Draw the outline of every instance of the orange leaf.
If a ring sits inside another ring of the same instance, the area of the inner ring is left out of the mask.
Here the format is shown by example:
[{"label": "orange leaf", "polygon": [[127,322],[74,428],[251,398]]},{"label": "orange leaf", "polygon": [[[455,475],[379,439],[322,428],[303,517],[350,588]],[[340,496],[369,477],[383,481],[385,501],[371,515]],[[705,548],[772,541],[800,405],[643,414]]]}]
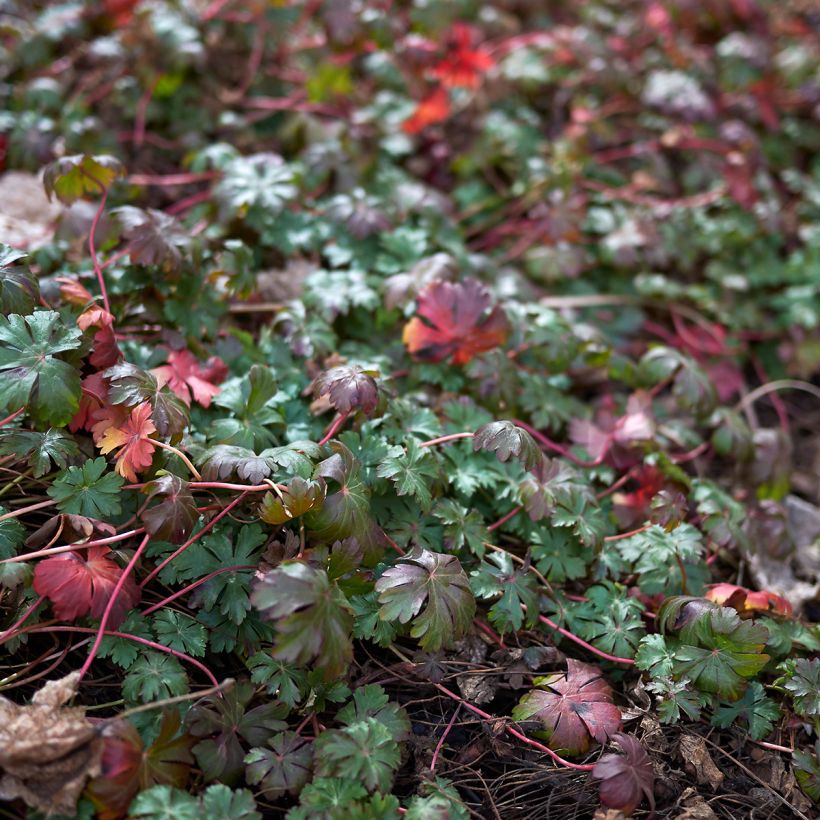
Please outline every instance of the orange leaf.
[{"label": "orange leaf", "polygon": [[756,614],[771,613],[779,614],[787,617],[793,615],[793,607],[786,599],[768,590],[753,591],[743,587],[727,583],[720,583],[710,587],[704,596],[709,600],[722,606],[734,608],[743,618],[749,618]]},{"label": "orange leaf", "polygon": [[420,101],[414,113],[403,123],[402,128],[406,133],[413,134],[418,133],[428,126],[446,120],[450,112],[450,106],[448,94],[442,86],[438,86],[426,97]]},{"label": "orange leaf", "polygon": [[494,66],[494,60],[487,52],[479,48],[474,50],[471,46],[472,38],[471,30],[463,24],[456,24],[453,29],[447,55],[433,68],[432,72],[442,83],[446,88],[461,87],[475,89],[480,86],[483,74]]},{"label": "orange leaf", "polygon": [[136,473],[151,465],[155,445],[148,436],[157,431],[151,419],[151,402],[144,402],[133,409],[124,423],[118,426],[111,426],[106,429],[98,443],[101,453],[106,454],[115,450],[116,471],[130,482],[137,482]]},{"label": "orange leaf", "polygon": [[497,305],[487,314],[491,298],[489,293],[477,280],[467,279],[462,283],[434,282],[421,293],[418,299],[417,317],[412,318],[404,327],[403,340],[409,352],[420,361],[438,362],[452,356],[452,363],[460,365],[469,362],[474,356],[503,344],[507,334],[507,321],[502,309]]}]

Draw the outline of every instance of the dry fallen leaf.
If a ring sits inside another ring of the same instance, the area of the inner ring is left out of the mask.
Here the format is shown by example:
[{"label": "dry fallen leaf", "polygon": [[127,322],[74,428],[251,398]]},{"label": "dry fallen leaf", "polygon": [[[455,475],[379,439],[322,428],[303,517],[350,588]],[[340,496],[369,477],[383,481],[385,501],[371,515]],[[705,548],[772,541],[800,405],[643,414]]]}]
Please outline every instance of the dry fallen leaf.
[{"label": "dry fallen leaf", "polygon": [[679,800],[682,810],[679,814],[675,816],[675,820],[717,820],[717,816],[711,807],[701,795],[696,794],[695,790],[690,788],[683,792]]},{"label": "dry fallen leaf", "polygon": [[683,735],[680,740],[679,747],[679,753],[687,771],[695,776],[699,784],[708,784],[714,792],[723,782],[724,776],[712,759],[702,738],[695,735]]},{"label": "dry fallen leaf", "polygon": [[80,674],[75,672],[59,680],[47,682],[34,696],[30,705],[22,706],[0,696],[0,799],[9,800],[21,798],[31,807],[49,814],[63,814],[71,816],[75,813],[78,799],[88,779],[99,774],[103,742],[98,732],[87,718],[83,707],[66,707],[62,706],[75,694]]}]

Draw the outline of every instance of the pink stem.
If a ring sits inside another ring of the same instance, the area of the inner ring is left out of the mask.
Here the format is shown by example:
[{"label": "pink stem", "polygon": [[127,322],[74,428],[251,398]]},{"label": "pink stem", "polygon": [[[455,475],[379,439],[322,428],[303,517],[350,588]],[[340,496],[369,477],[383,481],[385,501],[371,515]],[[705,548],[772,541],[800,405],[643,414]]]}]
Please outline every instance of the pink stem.
[{"label": "pink stem", "polygon": [[211,196],[211,190],[209,189],[191,195],[176,202],[166,208],[166,212],[171,215],[175,215],[190,209],[196,205],[209,200]]},{"label": "pink stem", "polygon": [[90,228],[88,242],[89,252],[91,257],[95,275],[97,279],[106,312],[111,313],[110,305],[102,269],[96,252],[95,241],[95,234],[104,210],[108,194],[108,189],[102,182],[92,175],[85,171],[82,171],[85,175],[97,184],[102,192],[102,198],[94,217]]},{"label": "pink stem", "polygon": [[12,626],[0,633],[0,642],[3,642],[9,638],[13,637],[14,633],[18,630],[33,613],[40,604],[45,600],[45,596],[39,596],[25,611],[21,617]]},{"label": "pink stem", "polygon": [[628,538],[634,535],[639,534],[647,530],[654,525],[650,522],[638,528],[628,532],[606,537],[604,538],[604,542],[612,542]]},{"label": "pink stem", "polygon": [[207,171],[203,172],[191,172],[161,175],[143,174],[133,174],[126,178],[129,184],[141,186],[176,186],[214,180],[219,176],[219,172],[215,171]]},{"label": "pink stem", "polygon": [[580,459],[573,454],[566,448],[549,438],[527,423],[517,419],[512,419],[513,423],[527,431],[546,448],[558,453],[562,456],[578,466],[590,468],[598,466],[603,462],[605,453],[593,461],[587,461]]},{"label": "pink stem", "polygon": [[256,565],[239,565],[220,568],[197,580],[168,597],[144,610],[141,615],[146,616],[165,606],[216,576],[228,572],[233,572],[249,570],[256,570]]},{"label": "pink stem", "polygon": [[[104,636],[126,639],[136,642],[158,651],[164,652],[187,662],[196,667],[205,674],[214,686],[220,686],[212,672],[203,664],[194,658],[188,655],[156,642],[139,636],[112,630],[106,630]],[[50,626],[40,627],[34,626],[23,631],[28,633],[45,632],[73,632],[85,634],[93,634],[98,631],[93,628],[70,626]]]},{"label": "pink stem", "polygon": [[607,488],[596,494],[596,499],[600,500],[608,496],[613,493],[621,487],[633,476],[636,471],[636,467],[633,467]]},{"label": "pink stem", "polygon": [[325,444],[333,437],[349,416],[351,411],[346,412],[338,415],[328,429],[323,438],[319,442],[319,447]]},{"label": "pink stem", "polygon": [[136,147],[141,147],[144,141],[146,131],[147,109],[159,81],[158,76],[152,83],[150,87],[144,92],[137,105],[133,133],[133,142]]},{"label": "pink stem", "polygon": [[505,648],[503,638],[490,627],[478,618],[474,618],[473,623],[477,628],[483,632],[489,637],[501,648]]},{"label": "pink stem", "polygon": [[473,432],[460,432],[443,436],[422,442],[419,446],[422,447],[427,447],[456,440],[475,437]]},{"label": "pink stem", "polygon": [[617,663],[628,665],[634,665],[634,660],[611,655],[598,649],[559,625],[545,616],[539,614],[538,618],[543,623],[594,654],[606,660]]},{"label": "pink stem", "polygon": [[442,747],[446,739],[454,724],[456,718],[461,708],[461,704],[458,704],[455,709],[449,721],[436,746],[433,755],[430,766],[430,771],[433,772],[436,766],[438,757]]},{"label": "pink stem", "polygon": [[518,506],[498,520],[487,527],[487,531],[493,531],[502,526],[523,510],[523,506]]},{"label": "pink stem", "polygon": [[684,463],[693,460],[708,450],[711,446],[709,442],[702,442],[700,445],[687,452],[676,455],[671,455],[670,460],[676,464]]},{"label": "pink stem", "polygon": [[212,529],[216,524],[244,499],[245,494],[244,492],[225,507],[198,532],[190,538],[173,553],[165,559],[153,570],[148,575],[140,585],[142,589],[170,563],[190,546]]},{"label": "pink stem", "polygon": [[26,407],[24,406],[19,409],[13,413],[6,417],[0,420],[0,428],[11,422],[18,417],[25,411]]},{"label": "pink stem", "polygon": [[105,634],[105,629],[111,614],[126,580],[131,573],[142,553],[149,543],[150,535],[147,533],[117,581],[101,618],[99,629],[88,656],[80,670],[79,681],[84,678],[95,658]]},{"label": "pink stem", "polygon": [[28,561],[36,558],[45,557],[72,551],[107,545],[128,539],[144,532],[144,528],[140,528],[116,535],[79,544],[75,544],[47,549],[44,549],[34,552],[16,556],[0,561],[0,565],[7,563],[22,562]]},{"label": "pink stem", "polygon": [[52,500],[48,500],[25,507],[0,515],[0,522],[9,519],[19,517],[28,513],[56,505],[56,501]]}]

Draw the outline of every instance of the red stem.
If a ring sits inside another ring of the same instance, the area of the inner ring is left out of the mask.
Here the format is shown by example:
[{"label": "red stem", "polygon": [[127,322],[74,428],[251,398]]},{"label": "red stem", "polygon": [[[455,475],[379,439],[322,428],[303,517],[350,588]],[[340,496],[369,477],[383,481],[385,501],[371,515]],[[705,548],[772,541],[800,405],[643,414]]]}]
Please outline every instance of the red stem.
[{"label": "red stem", "polygon": [[[594,764],[577,764],[566,760],[546,746],[528,737],[508,724],[503,727],[510,734],[525,743],[550,756],[554,761],[560,765],[577,770],[590,771],[594,768]],[[468,702],[440,684],[432,684],[439,690],[475,714],[493,723],[497,722],[498,718],[482,710]]]},{"label": "red stem", "polygon": [[593,461],[587,461],[580,459],[573,454],[566,448],[549,438],[527,423],[517,419],[512,419],[513,423],[528,432],[546,448],[558,453],[562,456],[578,466],[590,468],[598,466],[603,462],[605,453]]},{"label": "red stem", "polygon": [[148,575],[143,581],[140,586],[142,589],[170,563],[190,546],[212,529],[216,524],[244,499],[245,494],[244,492],[225,507],[198,532],[190,538],[173,553],[165,559],[153,570]]},{"label": "red stem", "polygon": [[104,210],[108,194],[108,189],[102,182],[92,175],[85,171],[81,172],[96,183],[102,192],[102,198],[94,217],[90,229],[88,242],[89,252],[91,257],[95,275],[97,279],[106,312],[111,313],[110,305],[102,269],[96,252],[95,241],[95,234]]},{"label": "red stem", "polygon": [[473,624],[490,638],[501,648],[506,648],[502,637],[498,634],[490,627],[478,618],[473,618]]},{"label": "red stem", "polygon": [[79,544],[73,544],[54,548],[38,550],[39,551],[16,556],[6,559],[0,561],[0,565],[7,563],[22,562],[41,557],[49,556],[99,546],[103,546],[125,540],[144,532],[144,528],[140,528],[116,535]]},{"label": "red stem", "polygon": [[598,649],[559,625],[545,616],[539,614],[538,619],[543,623],[584,648],[603,659],[616,663],[627,665],[634,665],[634,660],[611,655]]},{"label": "red stem", "polygon": [[80,670],[79,681],[84,678],[95,658],[105,634],[105,629],[111,614],[126,580],[150,541],[150,534],[146,534],[142,541],[116,583],[102,616],[97,634],[87,658]]},{"label": "red stem", "polygon": [[430,771],[433,772],[436,766],[438,757],[442,747],[446,739],[454,724],[456,718],[461,708],[461,704],[458,704],[455,709],[449,721],[436,746],[433,755],[430,766]]},{"label": "red stem", "polygon": [[188,210],[198,204],[208,201],[211,196],[211,189],[206,190],[193,194],[178,201],[166,208],[166,212],[171,215],[175,215]]},{"label": "red stem", "polygon": [[349,416],[351,411],[348,411],[337,416],[336,418],[327,430],[323,438],[319,442],[319,447],[325,444],[333,437]]},{"label": "red stem", "polygon": [[0,515],[0,522],[9,519],[19,517],[28,513],[56,505],[56,501],[52,500],[44,501],[11,511]]},{"label": "red stem", "polygon": [[640,527],[628,532],[606,537],[604,538],[604,542],[612,542],[627,538],[646,531],[654,525],[650,522]]},{"label": "red stem", "polygon": [[494,531],[505,524],[523,510],[523,506],[517,506],[517,507],[487,527],[488,532]]},{"label": "red stem", "polygon": [[146,616],[165,606],[216,576],[228,572],[233,572],[249,570],[256,570],[256,565],[237,565],[235,566],[225,567],[215,570],[204,577],[195,581],[187,586],[148,608],[142,611],[142,615]]},{"label": "red stem", "polygon": [[[212,672],[201,662],[186,654],[156,642],[139,636],[112,630],[106,630],[104,636],[126,639],[145,645],[151,648],[174,656],[189,663],[202,671],[217,688],[219,684]],[[72,632],[86,634],[93,634],[98,631],[93,628],[70,626],[35,626],[23,630],[27,633],[48,632]]]},{"label": "red stem", "polygon": [[159,81],[159,77],[157,77],[143,94],[138,102],[136,110],[133,133],[133,142],[136,147],[141,147],[144,141],[146,131],[147,109]]},{"label": "red stem", "polygon": [[134,174],[127,177],[128,184],[143,186],[175,186],[215,180],[221,175],[216,171],[206,171],[204,172],[191,172],[161,175],[145,174]]},{"label": "red stem", "polygon": [[0,428],[11,422],[18,417],[25,411],[26,407],[24,406],[19,409],[10,415],[0,420]]},{"label": "red stem", "polygon": [[14,636],[14,634],[25,622],[33,613],[40,604],[45,600],[45,596],[39,596],[25,611],[21,617],[12,626],[0,633],[0,642],[4,642],[8,639]]}]

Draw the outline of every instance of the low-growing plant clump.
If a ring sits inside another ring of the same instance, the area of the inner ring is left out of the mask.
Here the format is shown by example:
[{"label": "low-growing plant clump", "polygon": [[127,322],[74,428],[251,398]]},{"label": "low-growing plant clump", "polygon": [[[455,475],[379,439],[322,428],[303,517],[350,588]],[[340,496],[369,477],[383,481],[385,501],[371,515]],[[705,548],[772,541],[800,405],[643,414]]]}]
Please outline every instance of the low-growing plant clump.
[{"label": "low-growing plant clump", "polygon": [[0,209],[0,459],[0,793],[6,817],[350,819],[616,816],[809,818],[820,800],[819,504],[820,149],[817,15],[806,5],[743,0],[588,2],[121,0],[63,3],[0,1],[0,163],[12,188],[40,171],[46,199],[21,218]]}]

